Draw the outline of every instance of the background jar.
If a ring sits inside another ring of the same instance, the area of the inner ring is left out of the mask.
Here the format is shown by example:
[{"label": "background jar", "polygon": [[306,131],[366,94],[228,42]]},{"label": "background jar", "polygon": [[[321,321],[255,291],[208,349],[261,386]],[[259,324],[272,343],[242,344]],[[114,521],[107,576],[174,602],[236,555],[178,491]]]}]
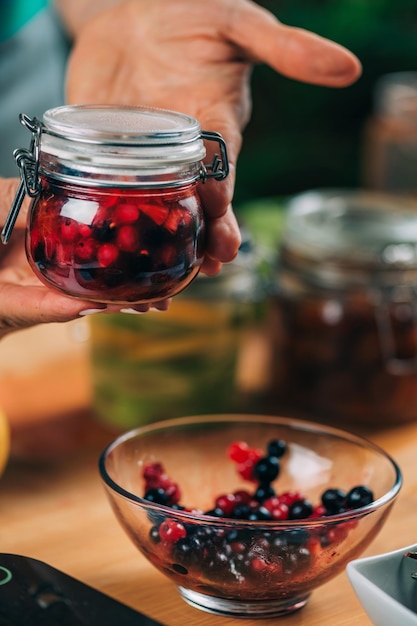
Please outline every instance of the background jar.
[{"label": "background jar", "polygon": [[[70,296],[100,302],[125,304],[157,301],[174,295],[186,287],[198,273],[204,255],[205,231],[203,211],[197,185],[212,175],[219,180],[227,176],[227,157],[221,135],[203,132],[195,119],[176,112],[134,107],[90,106],[79,105],[51,109],[44,114],[42,123],[22,116],[22,121],[33,133],[32,150],[17,150],[15,156],[21,168],[22,184],[9,218],[12,222],[25,191],[33,197],[28,216],[26,247],[29,262],[34,272],[42,282]],[[216,171],[202,163],[206,154],[204,139],[218,141],[223,159],[216,162]],[[3,242],[9,235],[7,223],[3,233]]]},{"label": "background jar", "polygon": [[320,420],[338,423],[380,426],[392,425],[417,419],[417,203],[411,199],[368,192],[336,190],[301,193],[290,202],[279,252],[275,294],[272,303],[268,327],[271,350],[270,400],[275,410],[301,415],[308,413]]},{"label": "background jar", "polygon": [[235,261],[225,265],[217,276],[200,275],[186,290],[174,298],[167,312],[150,311],[143,315],[116,314],[91,316],[89,320],[93,407],[96,418],[119,431],[158,420],[189,414],[193,415],[228,411],[232,412],[245,409],[248,389],[257,383],[253,375],[247,380],[247,367],[242,360],[252,359],[254,337],[264,322],[265,296],[265,283],[257,268],[260,261],[258,254],[246,236]]}]

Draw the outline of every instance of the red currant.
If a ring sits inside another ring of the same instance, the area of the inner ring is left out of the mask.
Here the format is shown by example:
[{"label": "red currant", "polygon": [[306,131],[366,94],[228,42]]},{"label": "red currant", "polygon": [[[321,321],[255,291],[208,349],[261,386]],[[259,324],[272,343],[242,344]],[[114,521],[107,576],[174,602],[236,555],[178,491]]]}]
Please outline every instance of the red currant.
[{"label": "red currant", "polygon": [[79,232],[78,226],[76,222],[68,218],[63,223],[61,226],[61,236],[64,241],[74,241],[77,236]]},{"label": "red currant", "polygon": [[228,457],[233,461],[240,463],[246,461],[249,455],[249,447],[247,443],[242,441],[238,441],[229,445],[227,452]]},{"label": "red currant", "polygon": [[76,262],[80,263],[84,263],[90,261],[94,258],[96,253],[97,245],[94,239],[88,238],[80,241],[76,246],[74,252],[74,258]]},{"label": "red currant", "polygon": [[114,211],[113,217],[116,224],[131,224],[139,219],[139,208],[136,204],[124,203],[122,204],[118,204]]},{"label": "red currant", "polygon": [[149,217],[154,222],[158,225],[162,225],[165,221],[169,213],[169,208],[161,204],[154,203],[156,204],[140,204],[140,211]]},{"label": "red currant", "polygon": [[226,517],[230,517],[231,516],[236,505],[236,497],[232,494],[225,494],[227,495],[222,495],[216,498],[215,503],[215,507],[221,509]]},{"label": "red currant", "polygon": [[183,538],[186,537],[186,530],[184,526],[180,523],[172,519],[168,518],[160,525],[159,530],[159,534],[162,541],[169,543],[174,543]]},{"label": "red currant", "polygon": [[139,245],[139,236],[137,231],[135,227],[127,224],[128,225],[122,225],[118,230],[116,238],[117,245],[119,249],[125,252],[135,252]]},{"label": "red currant", "polygon": [[99,263],[101,267],[107,267],[111,265],[115,262],[118,257],[119,253],[118,248],[114,244],[106,243],[107,244],[102,244],[99,248],[97,252],[97,258]]}]

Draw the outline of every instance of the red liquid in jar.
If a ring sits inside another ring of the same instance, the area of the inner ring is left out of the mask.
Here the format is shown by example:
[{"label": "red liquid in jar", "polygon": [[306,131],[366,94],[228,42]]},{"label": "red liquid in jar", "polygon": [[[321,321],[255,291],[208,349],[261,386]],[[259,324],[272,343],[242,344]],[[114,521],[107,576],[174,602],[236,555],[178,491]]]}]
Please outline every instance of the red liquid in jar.
[{"label": "red liquid in jar", "polygon": [[205,235],[203,210],[194,184],[175,189],[152,190],[110,189],[95,189],[48,183],[43,178],[41,195],[33,202],[29,217],[26,246],[29,263],[40,280],[68,295],[101,302],[125,303],[149,302],[171,297],[185,288],[197,274],[203,259]]}]

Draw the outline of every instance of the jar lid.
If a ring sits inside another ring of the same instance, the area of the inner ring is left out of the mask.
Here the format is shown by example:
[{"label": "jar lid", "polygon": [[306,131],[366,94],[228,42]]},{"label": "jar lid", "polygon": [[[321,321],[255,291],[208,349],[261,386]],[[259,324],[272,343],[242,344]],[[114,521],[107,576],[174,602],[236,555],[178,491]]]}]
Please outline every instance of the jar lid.
[{"label": "jar lid", "polygon": [[125,171],[129,174],[141,168],[150,169],[153,175],[171,166],[177,167],[182,165],[198,163],[205,157],[206,153],[200,126],[197,120],[185,114],[166,110],[142,107],[103,105],[73,105],[59,107],[46,111],[43,116],[43,124],[40,145],[40,171],[66,172],[80,168],[82,174],[107,174]]},{"label": "jar lid", "polygon": [[394,271],[398,280],[398,273],[417,268],[417,199],[359,190],[318,190],[303,193],[295,197],[289,202],[282,240],[282,248],[302,262],[309,272],[321,278],[324,282],[334,282],[361,279],[368,280],[367,276],[363,277],[363,271],[376,273]]}]

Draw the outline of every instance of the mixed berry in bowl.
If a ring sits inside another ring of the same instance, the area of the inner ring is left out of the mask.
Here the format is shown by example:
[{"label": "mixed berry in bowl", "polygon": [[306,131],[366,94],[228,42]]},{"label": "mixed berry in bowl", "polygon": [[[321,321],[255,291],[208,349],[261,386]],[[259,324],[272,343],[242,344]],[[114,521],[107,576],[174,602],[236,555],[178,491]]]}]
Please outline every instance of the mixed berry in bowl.
[{"label": "mixed berry in bowl", "polygon": [[192,605],[213,613],[235,616],[263,617],[286,614],[304,606],[313,590],[342,571],[347,563],[361,553],[382,526],[401,486],[401,474],[394,461],[381,450],[365,440],[339,430],[282,417],[242,416],[204,416],[166,421],[131,431],[115,440],[100,457],[100,472],[115,513],[122,526],[145,557],[176,584],[183,598]]}]

